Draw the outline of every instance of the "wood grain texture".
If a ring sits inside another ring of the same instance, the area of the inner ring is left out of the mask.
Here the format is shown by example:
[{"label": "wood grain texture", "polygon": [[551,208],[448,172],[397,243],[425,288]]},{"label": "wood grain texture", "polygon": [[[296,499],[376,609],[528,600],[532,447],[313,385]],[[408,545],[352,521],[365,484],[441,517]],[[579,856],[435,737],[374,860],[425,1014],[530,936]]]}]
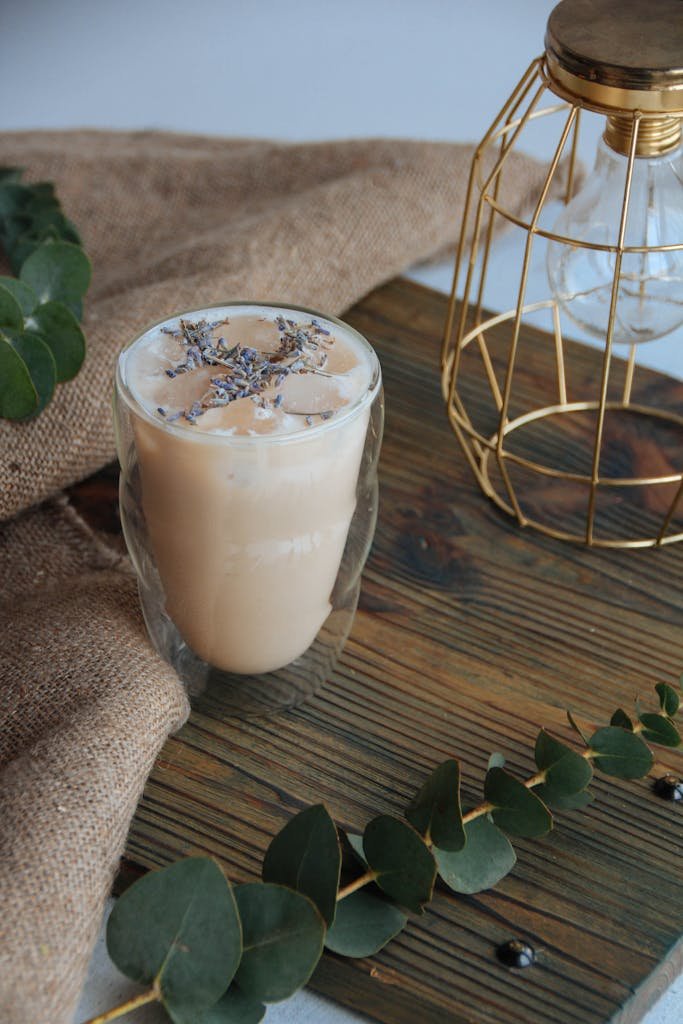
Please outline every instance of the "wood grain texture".
[{"label": "wood grain texture", "polygon": [[[338,668],[323,690],[302,707],[268,718],[242,721],[221,716],[218,704],[197,705],[187,726],[167,743],[151,776],[131,829],[127,852],[130,868],[148,868],[196,852],[216,855],[234,882],[257,877],[265,847],[293,813],[312,802],[324,800],[337,823],[356,831],[380,812],[400,813],[429,770],[447,755],[462,758],[464,803],[480,802],[486,761],[492,750],[503,750],[512,771],[531,775],[533,742],[540,725],[568,737],[563,708],[570,706],[585,720],[605,724],[613,709],[650,692],[655,681],[676,681],[682,668],[683,545],[650,551],[604,552],[568,545],[520,529],[481,496],[446,421],[436,368],[446,299],[417,285],[397,280],[372,293],[345,317],[377,347],[386,381],[387,425],[380,471],[380,517],[353,631]],[[665,983],[681,970],[683,919],[681,808],[656,798],[648,781],[621,782],[596,779],[594,804],[586,811],[558,814],[557,827],[544,841],[517,841],[518,865],[495,890],[464,898],[439,889],[431,907],[379,956],[361,962],[326,954],[312,981],[318,990],[387,1024],[592,1024],[637,1022]],[[522,384],[532,394],[551,370],[543,335],[528,328]],[[112,481],[105,476],[100,485],[74,489],[74,499],[106,529],[114,499]],[[536,947],[538,962],[522,973],[503,967],[494,956],[499,942],[520,936]],[[568,361],[577,379],[596,374],[596,353],[571,346]],[[680,773],[681,756],[660,750],[659,759]],[[679,384],[658,382],[681,399]]]}]

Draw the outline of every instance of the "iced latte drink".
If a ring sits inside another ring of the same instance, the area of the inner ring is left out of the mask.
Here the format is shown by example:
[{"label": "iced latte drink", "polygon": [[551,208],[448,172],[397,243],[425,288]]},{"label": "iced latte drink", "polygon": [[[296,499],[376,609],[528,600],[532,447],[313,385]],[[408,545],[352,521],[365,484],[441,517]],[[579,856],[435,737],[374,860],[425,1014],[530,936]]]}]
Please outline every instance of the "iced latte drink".
[{"label": "iced latte drink", "polygon": [[299,309],[263,305],[233,304],[181,314],[148,329],[121,353],[117,377],[117,433],[122,470],[121,503],[124,531],[138,576],[148,629],[160,650],[180,670],[191,663],[229,674],[263,676],[296,662],[311,648],[342,596],[347,603],[360,575],[374,524],[376,505],[376,463],[381,432],[381,384],[377,358],[360,334],[341,322]]}]

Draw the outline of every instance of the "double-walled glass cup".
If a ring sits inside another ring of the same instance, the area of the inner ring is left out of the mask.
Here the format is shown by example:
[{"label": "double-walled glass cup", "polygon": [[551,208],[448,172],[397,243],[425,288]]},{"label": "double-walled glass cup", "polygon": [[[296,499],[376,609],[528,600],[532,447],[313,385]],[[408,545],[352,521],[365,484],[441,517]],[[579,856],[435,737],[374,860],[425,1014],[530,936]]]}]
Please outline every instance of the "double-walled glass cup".
[{"label": "double-walled glass cup", "polygon": [[[120,507],[123,532],[137,577],[142,607],[150,638],[162,657],[174,667],[193,695],[216,702],[227,713],[252,714],[295,705],[316,691],[332,671],[350,629],[358,599],[361,573],[371,544],[377,516],[377,465],[384,422],[380,366],[373,349],[361,335],[339,320],[298,307],[281,307],[263,303],[229,303],[161,320],[131,342],[119,357],[115,390],[115,425],[120,467]],[[308,420],[295,432],[248,435],[205,432],[182,420],[170,422],[144,406],[132,387],[128,355],[135,345],[163,325],[203,316],[239,314],[247,305],[270,316],[326,323],[369,362],[369,385],[328,419]]]}]

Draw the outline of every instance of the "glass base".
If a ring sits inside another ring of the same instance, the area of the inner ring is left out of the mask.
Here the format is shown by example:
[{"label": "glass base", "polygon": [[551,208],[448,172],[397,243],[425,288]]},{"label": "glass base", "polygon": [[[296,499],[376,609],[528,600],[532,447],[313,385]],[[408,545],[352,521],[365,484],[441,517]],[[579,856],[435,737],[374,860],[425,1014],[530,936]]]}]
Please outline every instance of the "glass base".
[{"label": "glass base", "polygon": [[360,592],[360,577],[340,602],[336,594],[336,608],[329,615],[312,644],[304,653],[284,667],[267,673],[246,675],[216,669],[198,656],[186,643],[163,607],[159,606],[158,593],[139,584],[139,594],[148,633],[157,651],[175,670],[186,687],[193,707],[210,715],[248,718],[269,716],[297,706],[318,692],[332,673],[351,628]]}]

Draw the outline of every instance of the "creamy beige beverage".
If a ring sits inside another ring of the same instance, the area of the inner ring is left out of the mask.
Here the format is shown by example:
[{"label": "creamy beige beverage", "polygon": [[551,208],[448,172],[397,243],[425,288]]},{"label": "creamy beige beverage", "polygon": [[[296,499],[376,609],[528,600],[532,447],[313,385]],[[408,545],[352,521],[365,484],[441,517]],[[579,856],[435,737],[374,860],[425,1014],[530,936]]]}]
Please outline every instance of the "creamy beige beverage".
[{"label": "creamy beige beverage", "polygon": [[262,673],[284,666],[308,649],[331,610],[330,600],[356,503],[356,487],[372,397],[380,387],[375,355],[360,335],[338,323],[292,310],[236,305],[189,313],[151,328],[123,353],[119,367],[119,387],[130,410],[139,466],[142,505],[154,558],[165,594],[167,613],[192,651],[213,667],[237,673]]}]

